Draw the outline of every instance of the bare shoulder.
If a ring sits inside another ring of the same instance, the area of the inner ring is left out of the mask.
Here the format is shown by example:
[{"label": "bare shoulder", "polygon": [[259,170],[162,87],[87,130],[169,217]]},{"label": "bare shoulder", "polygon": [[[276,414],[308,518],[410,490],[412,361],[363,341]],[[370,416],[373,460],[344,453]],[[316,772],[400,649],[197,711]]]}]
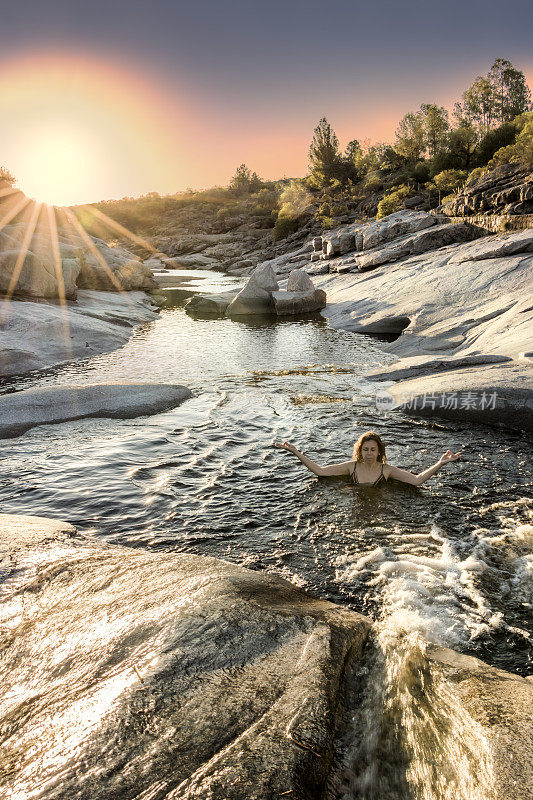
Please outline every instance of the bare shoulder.
[{"label": "bare shoulder", "polygon": [[383,473],[386,479],[388,479],[394,471],[396,468],[392,465],[388,463],[384,463],[383,466]]}]

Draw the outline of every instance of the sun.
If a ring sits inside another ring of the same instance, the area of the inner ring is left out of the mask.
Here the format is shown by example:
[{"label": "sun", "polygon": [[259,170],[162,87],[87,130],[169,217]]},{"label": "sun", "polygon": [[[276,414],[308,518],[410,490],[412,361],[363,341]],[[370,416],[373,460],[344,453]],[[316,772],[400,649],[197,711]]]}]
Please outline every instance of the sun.
[{"label": "sun", "polygon": [[15,177],[17,187],[35,200],[56,205],[74,205],[127,196],[138,196],[149,191],[167,193],[179,189],[181,164],[178,130],[186,108],[168,104],[156,85],[140,76],[133,68],[118,67],[93,55],[35,53],[3,64],[0,57],[0,101],[4,122],[0,129],[0,161]]},{"label": "sun", "polygon": [[[19,145],[22,156],[17,174],[18,184],[23,187],[26,195],[39,201],[59,206],[68,205],[83,201],[101,168],[101,157],[98,148],[83,131],[77,130],[75,126],[67,126],[56,123],[48,123],[37,129],[33,129]],[[93,189],[97,192],[97,184]]]}]

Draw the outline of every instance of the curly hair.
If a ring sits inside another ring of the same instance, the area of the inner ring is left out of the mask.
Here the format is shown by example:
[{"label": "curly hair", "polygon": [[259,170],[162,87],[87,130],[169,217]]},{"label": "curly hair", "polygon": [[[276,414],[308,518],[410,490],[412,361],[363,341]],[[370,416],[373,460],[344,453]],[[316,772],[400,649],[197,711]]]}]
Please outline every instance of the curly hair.
[{"label": "curly hair", "polygon": [[385,446],[380,436],[372,430],[361,435],[354,445],[353,456],[355,461],[359,462],[363,461],[362,448],[364,443],[370,441],[375,441],[378,447],[378,451],[377,462],[386,463],[386,455]]}]

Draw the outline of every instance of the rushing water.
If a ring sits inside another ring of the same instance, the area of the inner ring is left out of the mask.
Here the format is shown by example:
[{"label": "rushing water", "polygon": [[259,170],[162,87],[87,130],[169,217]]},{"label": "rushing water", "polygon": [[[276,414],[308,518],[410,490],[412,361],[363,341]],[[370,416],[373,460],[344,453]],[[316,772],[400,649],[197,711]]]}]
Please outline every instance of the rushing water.
[{"label": "rushing water", "polygon": [[[422,639],[473,654],[496,666],[523,674],[531,672],[530,628],[533,588],[532,526],[529,481],[532,438],[524,434],[457,423],[432,423],[378,410],[373,402],[377,386],[363,377],[368,370],[393,360],[378,341],[360,335],[330,330],[320,317],[294,321],[194,320],[179,307],[168,307],[154,321],[139,328],[123,349],[6,384],[5,392],[38,385],[125,380],[181,383],[193,389],[194,397],[176,409],[152,417],[125,421],[92,419],[38,428],[0,444],[0,500],[3,513],[33,514],[64,519],[106,541],[161,551],[181,551],[216,556],[255,569],[275,572],[321,596],[375,617],[380,633],[381,673],[398,671],[403,655],[387,644],[405,632],[411,658]],[[349,459],[355,438],[373,428],[385,439],[389,462],[418,472],[436,461],[445,450],[464,448],[464,458],[441,471],[421,489],[396,483],[380,488],[356,489],[341,478],[318,480],[289,454],[273,447],[275,441],[289,440],[321,464]],[[348,780],[345,796],[372,797],[374,763],[365,774]]]}]

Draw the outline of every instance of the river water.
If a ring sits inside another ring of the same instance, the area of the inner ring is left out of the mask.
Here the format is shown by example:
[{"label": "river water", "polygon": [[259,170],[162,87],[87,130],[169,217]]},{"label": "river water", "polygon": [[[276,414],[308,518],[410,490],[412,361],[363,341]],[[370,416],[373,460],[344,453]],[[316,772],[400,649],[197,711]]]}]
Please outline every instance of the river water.
[{"label": "river water", "polygon": [[[123,349],[4,384],[4,392],[39,385],[127,380],[181,383],[193,389],[193,398],[174,410],[146,418],[125,421],[92,419],[35,428],[19,438],[0,442],[0,501],[2,513],[32,514],[60,518],[103,540],[132,547],[216,556],[254,569],[272,571],[316,594],[374,617],[385,641],[392,636],[416,637],[475,655],[496,666],[521,674],[531,673],[531,617],[533,581],[531,490],[528,486],[533,438],[522,433],[449,422],[431,422],[377,409],[374,398],[378,385],[363,378],[366,371],[394,360],[377,339],[330,329],[320,316],[286,321],[199,320],[188,317],[181,306],[163,308],[157,319],[138,328]],[[462,460],[445,468],[420,489],[396,483],[379,488],[355,488],[343,478],[318,479],[289,454],[274,447],[274,442],[288,440],[321,464],[349,459],[355,438],[370,428],[381,433],[390,463],[418,472],[435,462],[446,449],[465,448]],[[230,279],[207,273],[194,273],[193,285],[227,289]],[[378,797],[358,783],[341,796]]]}]

